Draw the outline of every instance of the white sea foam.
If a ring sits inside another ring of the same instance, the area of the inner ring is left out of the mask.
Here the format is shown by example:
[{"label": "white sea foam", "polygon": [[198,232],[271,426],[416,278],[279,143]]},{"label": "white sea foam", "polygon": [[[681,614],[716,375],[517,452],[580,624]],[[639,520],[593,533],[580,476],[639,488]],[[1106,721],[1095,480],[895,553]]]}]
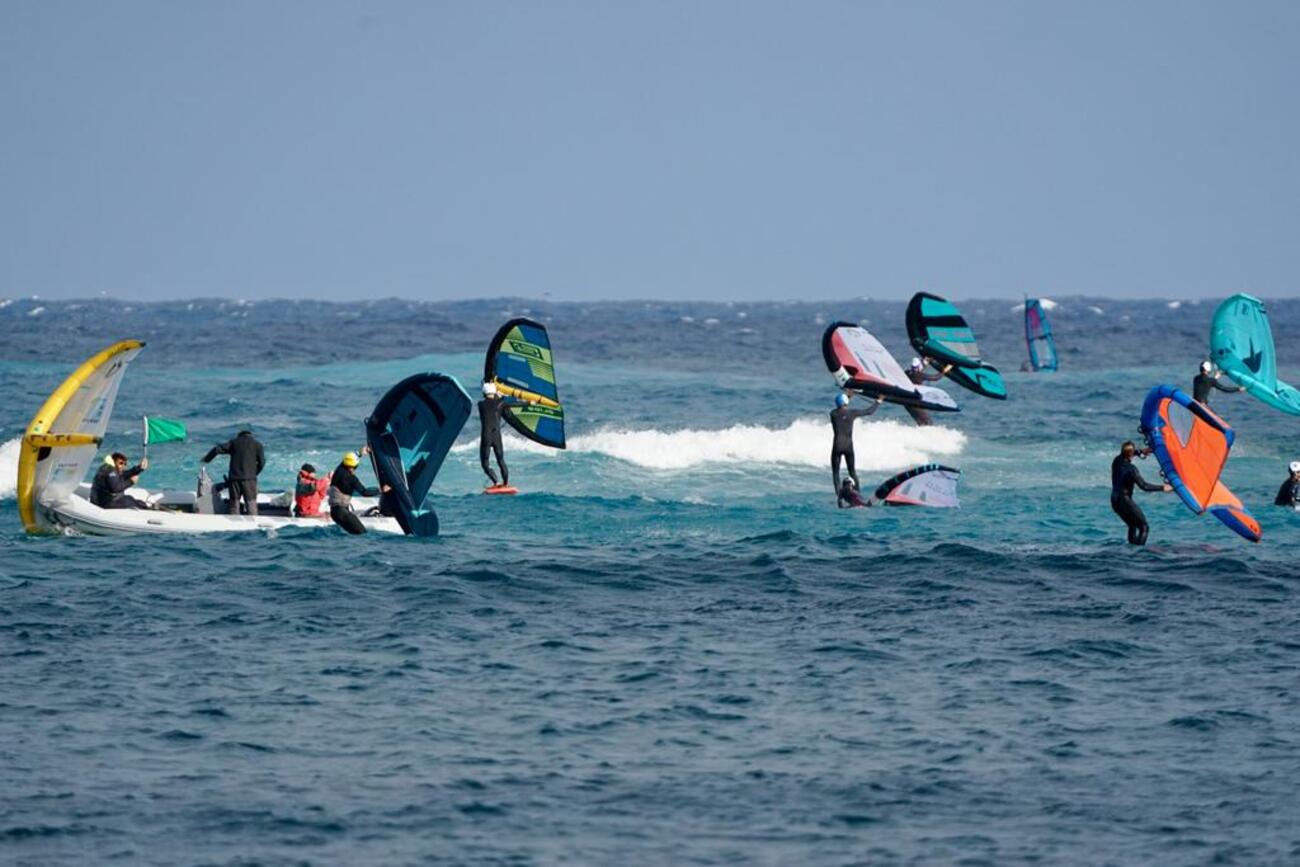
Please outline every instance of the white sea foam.
[{"label": "white sea foam", "polygon": [[[738,425],[719,430],[684,429],[675,431],[607,429],[570,438],[567,447],[568,454],[602,455],[650,469],[676,470],[705,465],[788,465],[824,468],[829,462],[831,434],[829,422],[821,419],[797,419],[785,428],[771,428],[755,425]],[[859,470],[890,470],[962,452],[967,439],[961,431],[939,426],[923,428],[893,420],[858,423],[854,443]],[[508,450],[555,457],[565,454],[513,436]],[[477,442],[456,446],[456,452],[477,450]]]},{"label": "white sea foam", "polygon": [[16,438],[0,444],[0,499],[9,499],[15,497],[17,482],[17,469],[21,439]]}]

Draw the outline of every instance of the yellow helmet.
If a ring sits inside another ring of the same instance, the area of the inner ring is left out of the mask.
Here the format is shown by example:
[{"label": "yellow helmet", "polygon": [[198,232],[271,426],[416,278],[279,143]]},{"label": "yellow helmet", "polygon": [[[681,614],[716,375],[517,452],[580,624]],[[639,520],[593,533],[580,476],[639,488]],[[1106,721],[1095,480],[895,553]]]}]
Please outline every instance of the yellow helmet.
[{"label": "yellow helmet", "polygon": [[343,455],[342,461],[343,465],[350,468],[356,468],[359,464],[359,458],[355,452],[348,452]]}]

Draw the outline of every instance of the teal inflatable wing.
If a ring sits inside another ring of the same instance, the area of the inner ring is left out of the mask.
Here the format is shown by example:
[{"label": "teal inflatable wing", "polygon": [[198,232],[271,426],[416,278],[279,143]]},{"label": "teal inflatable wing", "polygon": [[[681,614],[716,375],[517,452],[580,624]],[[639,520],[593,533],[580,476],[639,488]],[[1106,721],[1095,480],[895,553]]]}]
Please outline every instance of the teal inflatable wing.
[{"label": "teal inflatable wing", "polygon": [[1264,302],[1247,294],[1237,294],[1224,301],[1215,312],[1212,322],[1210,338],[1211,359],[1232,379],[1254,397],[1274,408],[1293,415],[1300,415],[1300,391],[1277,378],[1275,346]]},{"label": "teal inflatable wing", "polygon": [[1005,383],[998,370],[986,362],[977,368],[955,367],[951,368],[946,375],[949,379],[966,388],[981,395],[995,399],[1004,400],[1008,398]]},{"label": "teal inflatable wing", "polygon": [[932,359],[936,367],[952,365],[946,376],[963,387],[984,396],[996,399],[1006,399],[1007,395],[1005,384],[997,368],[982,360],[973,331],[960,312],[951,302],[937,295],[921,292],[913,296],[906,311],[905,322],[911,344],[920,357]]},{"label": "teal inflatable wing", "polygon": [[930,293],[921,292],[914,295],[906,309],[905,322],[911,344],[919,355],[935,359],[942,363],[965,367],[979,367],[982,361],[973,331],[957,308],[945,299]]}]

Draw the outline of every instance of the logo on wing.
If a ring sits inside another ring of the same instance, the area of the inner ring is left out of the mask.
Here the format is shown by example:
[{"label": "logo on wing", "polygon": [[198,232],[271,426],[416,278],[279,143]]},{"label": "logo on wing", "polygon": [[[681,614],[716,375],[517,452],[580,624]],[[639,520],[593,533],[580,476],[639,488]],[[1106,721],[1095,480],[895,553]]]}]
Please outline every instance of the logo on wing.
[{"label": "logo on wing", "polygon": [[1250,352],[1242,361],[1252,373],[1258,374],[1262,365],[1262,351],[1255,348],[1251,340],[1250,347]]}]

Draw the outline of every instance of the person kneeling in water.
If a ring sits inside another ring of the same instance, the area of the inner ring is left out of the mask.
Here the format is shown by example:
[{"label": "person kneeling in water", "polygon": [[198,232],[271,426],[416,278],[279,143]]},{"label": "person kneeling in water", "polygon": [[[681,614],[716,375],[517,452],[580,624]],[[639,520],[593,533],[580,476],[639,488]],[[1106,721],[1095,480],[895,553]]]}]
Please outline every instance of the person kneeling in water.
[{"label": "person kneeling in water", "polygon": [[842,482],[838,493],[837,508],[871,507],[875,501],[871,498],[863,499],[852,477],[845,477]]},{"label": "person kneeling in water", "polygon": [[[348,452],[343,457],[340,464],[333,472],[328,493],[329,510],[331,519],[350,534],[363,534],[367,531],[352,507],[352,496],[374,497],[392,490],[390,485],[382,485],[378,488],[368,488],[361,484],[355,473],[360,462],[358,454],[354,452]],[[368,446],[361,449],[363,455],[369,452]]]},{"label": "person kneeling in water", "polygon": [[1111,502],[1112,508],[1128,526],[1127,538],[1130,545],[1145,545],[1149,528],[1142,510],[1132,498],[1134,485],[1148,492],[1169,492],[1173,490],[1170,484],[1156,485],[1145,481],[1132,461],[1133,456],[1150,454],[1150,449],[1139,453],[1133,441],[1127,441],[1122,444],[1120,454],[1112,461],[1112,483]]}]

